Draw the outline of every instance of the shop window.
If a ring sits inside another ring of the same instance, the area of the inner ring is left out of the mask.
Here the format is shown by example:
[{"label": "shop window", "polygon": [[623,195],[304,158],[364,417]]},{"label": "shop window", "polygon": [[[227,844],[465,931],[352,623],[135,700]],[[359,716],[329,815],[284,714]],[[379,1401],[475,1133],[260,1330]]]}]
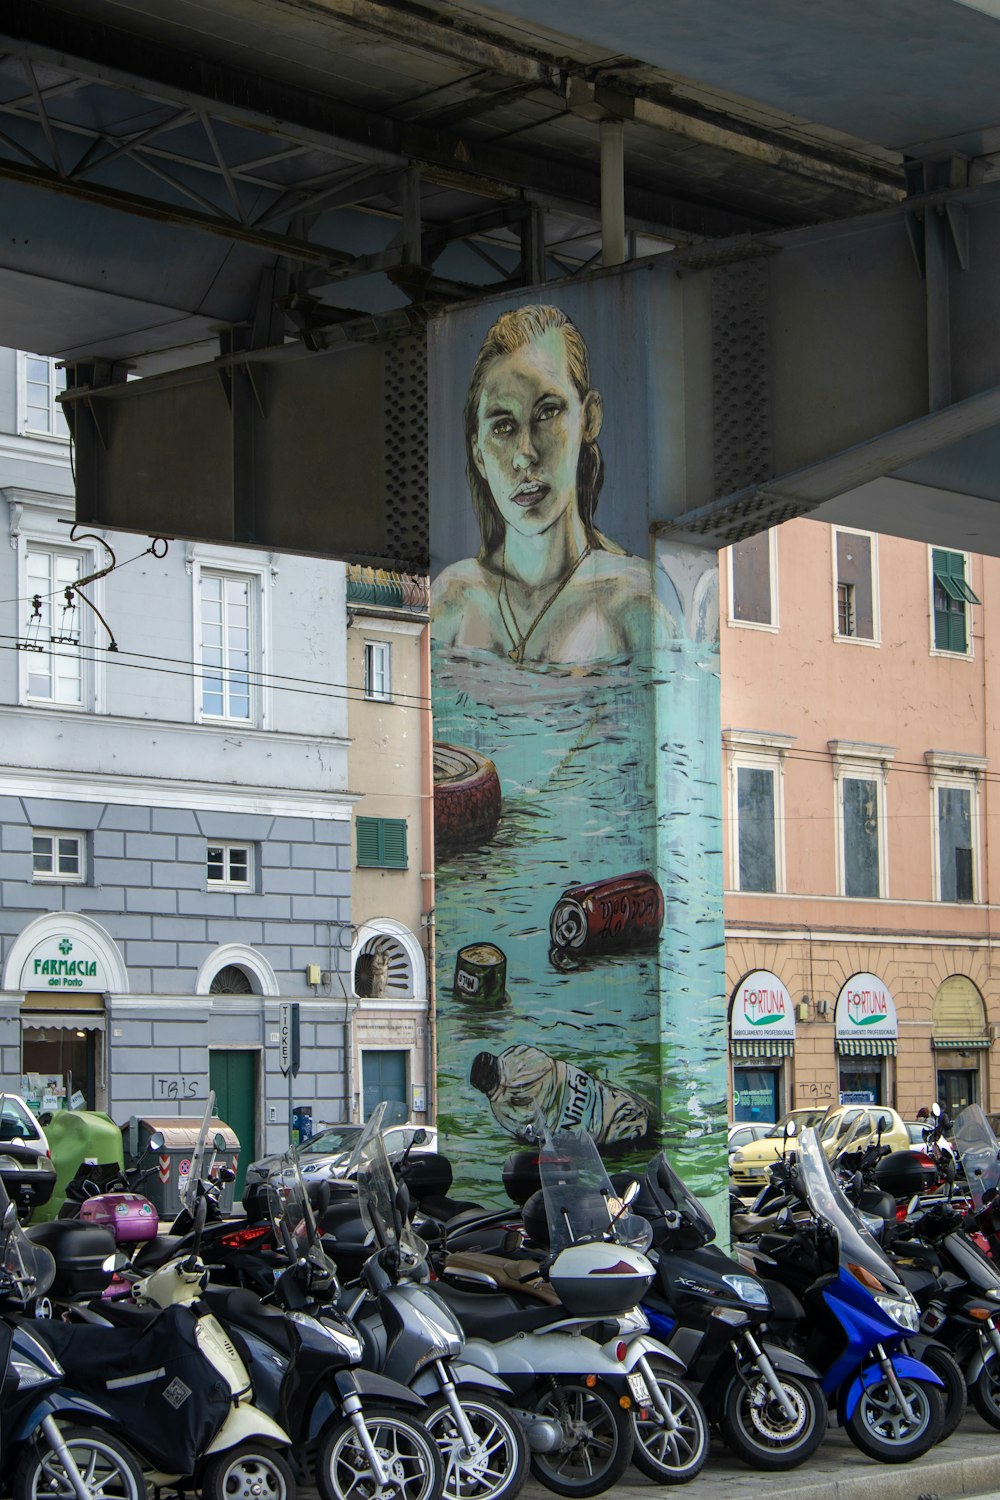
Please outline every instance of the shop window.
[{"label": "shop window", "polygon": [[968,655],[971,633],[969,627],[969,605],[981,603],[968,583],[966,575],[966,557],[964,553],[932,549],[933,637],[935,650]]},{"label": "shop window", "polygon": [[83,883],[86,878],[85,842],[82,834],[57,831],[35,830],[32,836],[32,872],[34,881],[61,883]]},{"label": "shop window", "polygon": [[226,887],[245,890],[252,888],[253,872],[253,846],[242,844],[217,843],[208,845],[206,872],[208,886],[213,887]]},{"label": "shop window", "polygon": [[387,701],[391,699],[391,643],[381,641],[366,641],[364,648],[364,690],[366,698]]},{"label": "shop window", "polygon": [[777,627],[777,617],[775,579],[776,567],[775,531],[771,529],[734,544],[729,550],[730,617],[733,622],[768,627]]},{"label": "shop window", "polygon": [[402,869],[407,868],[407,827],[405,819],[362,817],[356,818],[356,862],[359,867]]},{"label": "shop window", "polygon": [[21,352],[18,359],[18,430],[26,435],[51,437],[68,441],[69,428],[58,397],[66,387],[66,372],[50,357]]},{"label": "shop window", "polygon": [[257,722],[256,687],[260,675],[257,582],[252,576],[202,570],[199,582],[199,652],[201,711],[203,717],[242,722]]},{"label": "shop window", "polygon": [[877,639],[875,555],[873,536],[867,533],[836,529],[834,533],[836,569],[836,634],[838,638],[874,643]]}]

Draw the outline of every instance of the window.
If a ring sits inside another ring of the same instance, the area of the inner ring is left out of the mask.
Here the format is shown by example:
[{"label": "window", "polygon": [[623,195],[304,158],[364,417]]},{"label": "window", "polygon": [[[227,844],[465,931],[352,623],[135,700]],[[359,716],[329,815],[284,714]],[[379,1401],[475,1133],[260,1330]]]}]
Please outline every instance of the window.
[{"label": "window", "polygon": [[66,387],[66,373],[50,357],[21,353],[18,364],[19,431],[29,434],[68,439],[70,431],[57,397]]},{"label": "window", "polygon": [[777,613],[774,583],[775,575],[775,531],[771,529],[735,544],[729,549],[730,617],[733,622],[777,628]]},{"label": "window", "polygon": [[403,869],[407,868],[406,819],[362,817],[356,818],[357,865],[361,867]]},{"label": "window", "polygon": [[210,886],[222,886],[245,889],[251,888],[253,867],[251,846],[236,844],[209,844],[207,851],[207,881]]},{"label": "window", "polygon": [[784,757],[793,737],[726,729],[723,739],[730,752],[730,866],[732,887],[740,891],[775,892],[784,889],[783,824],[782,794]]},{"label": "window", "polygon": [[200,627],[201,709],[206,717],[249,722],[252,716],[251,656],[255,648],[255,581],[251,576],[202,571],[200,578]]},{"label": "window", "polygon": [[364,690],[366,698],[384,700],[389,700],[391,696],[391,643],[382,641],[366,641],[364,647]]},{"label": "window", "polygon": [[22,605],[23,633],[19,643],[23,652],[26,694],[29,700],[80,706],[84,703],[84,669],[79,647],[90,643],[89,625],[82,617],[85,608],[65,595],[83,573],[81,554],[29,543],[25,555],[25,584],[27,599]]},{"label": "window", "polygon": [[866,533],[836,529],[834,533],[836,577],[836,617],[835,628],[837,637],[873,643],[878,639],[877,624],[874,538]]},{"label": "window", "polygon": [[58,831],[35,830],[32,837],[32,868],[34,880],[63,883],[82,883],[85,878],[84,838],[78,833],[66,833]]},{"label": "window", "polygon": [[968,655],[970,638],[968,606],[981,603],[966,580],[966,557],[964,553],[932,549],[933,637],[935,650]]},{"label": "window", "polygon": [[933,860],[936,899],[943,902],[974,903],[979,899],[979,783],[987,765],[987,759],[933,750],[925,752],[931,778]]},{"label": "window", "polygon": [[887,894],[887,861],[885,801],[885,786],[889,768],[895,752],[891,748],[844,741],[830,741],[829,746],[834,759],[838,834],[838,890],[842,896],[858,899],[884,898]]}]

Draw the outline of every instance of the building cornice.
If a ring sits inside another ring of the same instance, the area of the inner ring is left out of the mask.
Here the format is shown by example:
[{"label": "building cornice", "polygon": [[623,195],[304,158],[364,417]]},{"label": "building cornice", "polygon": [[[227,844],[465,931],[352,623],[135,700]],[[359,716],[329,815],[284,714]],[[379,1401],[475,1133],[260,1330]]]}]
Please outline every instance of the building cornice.
[{"label": "building cornice", "polygon": [[314,792],[231,785],[200,781],[115,774],[111,775],[48,770],[0,767],[0,795],[19,797],[143,806],[170,809],[185,809],[343,821],[349,820],[353,806],[359,795],[340,790],[321,797]]}]

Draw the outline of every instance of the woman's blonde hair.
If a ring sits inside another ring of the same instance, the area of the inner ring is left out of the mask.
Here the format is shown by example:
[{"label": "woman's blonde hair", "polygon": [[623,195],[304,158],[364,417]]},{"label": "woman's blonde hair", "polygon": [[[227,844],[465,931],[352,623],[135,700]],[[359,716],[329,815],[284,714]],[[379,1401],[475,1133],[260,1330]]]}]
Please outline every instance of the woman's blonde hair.
[{"label": "woman's blonde hair", "polygon": [[[567,354],[567,369],[582,402],[591,389],[588,348],[578,329],[557,306],[534,304],[503,312],[489,329],[480,348],[471,377],[464,408],[467,477],[482,538],[478,560],[485,561],[503,542],[505,524],[489,487],[475,464],[474,452],[478,431],[478,408],[491,362],[522,348],[549,331],[562,332]],[[602,548],[608,544],[592,523],[604,477],[604,461],[595,438],[581,444],[576,480],[577,507],[591,547]]]}]

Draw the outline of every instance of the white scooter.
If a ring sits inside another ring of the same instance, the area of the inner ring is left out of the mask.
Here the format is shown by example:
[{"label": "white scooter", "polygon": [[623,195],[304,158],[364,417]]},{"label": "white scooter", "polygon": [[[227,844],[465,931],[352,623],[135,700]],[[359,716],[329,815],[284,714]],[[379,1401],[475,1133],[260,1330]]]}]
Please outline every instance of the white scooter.
[{"label": "white scooter", "polygon": [[698,1400],[683,1382],[684,1366],[666,1346],[648,1336],[648,1321],[637,1305],[656,1272],[639,1246],[649,1246],[649,1224],[627,1213],[628,1204],[617,1199],[592,1139],[587,1134],[543,1134],[539,1157],[542,1192],[524,1206],[525,1227],[528,1231],[533,1209],[541,1214],[536,1236],[549,1246],[545,1261],[460,1253],[445,1257],[436,1289],[460,1320],[466,1334],[465,1359],[503,1378],[515,1393],[517,1409],[532,1448],[531,1471],[547,1487],[560,1494],[585,1497],[603,1492],[620,1478],[630,1461],[661,1484],[687,1482],[699,1472],[708,1454],[708,1423]]}]

